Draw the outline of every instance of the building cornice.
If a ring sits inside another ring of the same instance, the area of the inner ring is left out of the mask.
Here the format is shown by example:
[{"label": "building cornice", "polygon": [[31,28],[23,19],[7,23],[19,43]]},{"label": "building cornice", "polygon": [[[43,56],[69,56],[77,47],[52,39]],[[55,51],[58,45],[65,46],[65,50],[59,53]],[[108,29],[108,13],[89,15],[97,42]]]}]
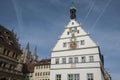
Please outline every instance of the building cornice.
[{"label": "building cornice", "polygon": [[3,42],[0,42],[0,46],[7,49],[8,50],[12,51],[18,54],[22,54],[22,50],[21,50],[17,48],[7,44]]},{"label": "building cornice", "polygon": [[[74,36],[77,38],[78,37],[82,37],[89,36],[89,34],[86,34],[86,35]],[[58,38],[58,40],[63,39],[68,39],[72,37],[66,37],[64,38]]]},{"label": "building cornice", "polygon": [[81,64],[92,63],[100,63],[100,61],[95,61],[93,62],[84,62],[72,63],[65,63],[53,64],[50,65],[60,65],[71,64]]},{"label": "building cornice", "polygon": [[12,62],[18,64],[19,62],[13,58],[11,57],[9,57],[5,55],[0,55],[0,58],[7,62],[10,61],[8,62]]},{"label": "building cornice", "polygon": [[71,55],[63,56],[55,57],[51,57],[51,60],[53,58],[57,58],[68,57],[68,56],[71,57],[75,56],[79,56],[92,55],[99,55],[99,53],[90,53],[88,54],[75,55]]},{"label": "building cornice", "polygon": [[66,27],[63,29],[67,29],[76,27],[80,27],[80,25],[76,26],[70,27]]},{"label": "building cornice", "polygon": [[81,48],[71,49],[59,50],[55,50],[51,51],[52,53],[56,52],[69,51],[78,50],[89,49],[94,48],[98,48],[100,46],[92,46],[94,47],[89,47]]},{"label": "building cornice", "polygon": [[98,69],[102,67],[76,67],[74,68],[53,68],[55,69],[51,68],[50,70],[61,70],[68,69],[66,70],[71,69],[96,69],[97,68]]}]

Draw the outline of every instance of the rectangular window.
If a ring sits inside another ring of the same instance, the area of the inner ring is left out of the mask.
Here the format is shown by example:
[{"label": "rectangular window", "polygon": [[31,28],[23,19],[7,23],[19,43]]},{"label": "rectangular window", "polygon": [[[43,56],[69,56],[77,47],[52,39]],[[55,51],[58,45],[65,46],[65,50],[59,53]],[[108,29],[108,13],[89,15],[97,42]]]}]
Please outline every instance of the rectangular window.
[{"label": "rectangular window", "polygon": [[35,76],[37,76],[37,73],[35,73]]},{"label": "rectangular window", "polygon": [[44,66],[41,66],[41,70],[43,67]]},{"label": "rectangular window", "polygon": [[85,45],[85,40],[81,40],[80,43],[80,45]]},{"label": "rectangular window", "polygon": [[42,72],[41,71],[40,76],[42,76]]},{"label": "rectangular window", "polygon": [[63,45],[63,47],[67,47],[67,43],[64,42]]},{"label": "rectangular window", "polygon": [[[3,54],[6,54],[6,51],[8,50],[4,49]],[[14,53],[13,52],[13,54],[14,54]]]},{"label": "rectangular window", "polygon": [[94,57],[93,56],[89,56],[89,61],[92,62],[94,61]]},{"label": "rectangular window", "polygon": [[48,68],[51,68],[49,66],[48,64]]},{"label": "rectangular window", "polygon": [[38,69],[38,66],[36,66],[36,69]]},{"label": "rectangular window", "polygon": [[39,73],[38,71],[38,75],[39,77]]},{"label": "rectangular window", "polygon": [[73,58],[69,58],[69,63],[73,63]]},{"label": "rectangular window", "polygon": [[56,80],[61,80],[61,74],[56,74]]},{"label": "rectangular window", "polygon": [[46,65],[46,68],[48,68],[48,65]]},{"label": "rectangular window", "polygon": [[77,30],[77,33],[79,33],[79,30]]},{"label": "rectangular window", "polygon": [[73,80],[73,74],[68,74],[68,80]]},{"label": "rectangular window", "polygon": [[46,71],[46,75],[49,75],[47,73]]},{"label": "rectangular window", "polygon": [[45,74],[45,72],[43,72],[43,77]]},{"label": "rectangular window", "polygon": [[74,63],[78,63],[78,57],[74,57]]},{"label": "rectangular window", "polygon": [[79,78],[79,74],[68,74],[68,79],[66,80],[81,80]]},{"label": "rectangular window", "polygon": [[[10,52],[8,49],[6,56],[7,55],[8,56]],[[15,55],[16,55],[16,54],[15,53]],[[14,56],[14,58],[15,58],[15,57]]]},{"label": "rectangular window", "polygon": [[67,32],[67,35],[69,35],[69,32]]},{"label": "rectangular window", "polygon": [[50,75],[50,72],[48,72],[48,75]]},{"label": "rectangular window", "polygon": [[56,62],[54,63],[59,64],[59,59],[56,59]]},{"label": "rectangular window", "polygon": [[66,58],[62,58],[62,63],[65,64],[66,62]]},{"label": "rectangular window", "polygon": [[87,62],[86,61],[86,58],[85,57],[81,57],[83,63]]},{"label": "rectangular window", "polygon": [[93,73],[88,73],[87,76],[87,80],[94,80],[93,75]]}]

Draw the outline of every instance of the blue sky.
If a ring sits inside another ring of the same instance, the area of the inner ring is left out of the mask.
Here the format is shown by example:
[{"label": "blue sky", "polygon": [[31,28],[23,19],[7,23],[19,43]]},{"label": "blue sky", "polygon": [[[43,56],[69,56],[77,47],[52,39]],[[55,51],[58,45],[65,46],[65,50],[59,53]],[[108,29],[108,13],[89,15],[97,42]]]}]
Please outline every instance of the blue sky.
[{"label": "blue sky", "polygon": [[[71,5],[71,0],[0,0],[0,24],[11,30],[12,29],[14,29],[15,33],[16,33],[18,38],[21,45],[21,48],[24,49],[28,41],[30,43],[30,47],[33,54],[34,47],[37,46],[38,50],[39,59],[45,58],[49,58],[51,54],[51,50],[54,46],[58,38],[64,30],[64,28],[68,23],[70,20],[69,9]],[[75,5],[77,9],[77,21],[82,24],[84,29],[91,34],[91,36],[96,43],[98,43],[101,49],[101,53],[104,55],[105,61],[105,68],[109,71],[112,76],[112,80],[119,80],[120,78],[120,61],[119,63],[120,57],[120,8],[120,1],[118,0],[73,0],[75,1]]]}]

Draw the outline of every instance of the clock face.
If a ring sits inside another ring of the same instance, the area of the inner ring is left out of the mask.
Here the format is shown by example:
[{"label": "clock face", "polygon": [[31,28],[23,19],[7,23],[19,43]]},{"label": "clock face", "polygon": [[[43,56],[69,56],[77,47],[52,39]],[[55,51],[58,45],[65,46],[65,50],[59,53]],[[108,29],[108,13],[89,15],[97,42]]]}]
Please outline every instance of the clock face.
[{"label": "clock face", "polygon": [[70,28],[70,31],[71,33],[75,33],[77,30],[77,28]]}]

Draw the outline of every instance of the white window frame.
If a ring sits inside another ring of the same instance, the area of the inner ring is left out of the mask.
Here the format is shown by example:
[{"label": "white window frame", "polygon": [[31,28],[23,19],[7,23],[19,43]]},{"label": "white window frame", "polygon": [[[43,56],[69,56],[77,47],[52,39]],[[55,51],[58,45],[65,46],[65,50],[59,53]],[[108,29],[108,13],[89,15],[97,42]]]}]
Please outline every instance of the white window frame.
[{"label": "white window frame", "polygon": [[84,56],[81,57],[81,62],[84,63],[86,62],[86,57]]},{"label": "white window frame", "polygon": [[62,58],[62,63],[65,64],[66,62],[66,58]]},{"label": "white window frame", "polygon": [[55,64],[59,64],[59,58],[58,58],[56,59],[55,60]]},{"label": "white window frame", "polygon": [[56,74],[56,79],[54,80],[61,80],[61,74]]},{"label": "white window frame", "polygon": [[87,80],[94,80],[94,76],[93,73],[87,73]]},{"label": "white window frame", "polygon": [[78,74],[68,74],[68,79],[66,80],[80,80],[80,75]]},{"label": "white window frame", "polygon": [[73,58],[71,56],[69,59],[69,63],[73,63]]},{"label": "white window frame", "polygon": [[90,62],[94,62],[94,56],[89,56],[89,60]]},{"label": "white window frame", "polygon": [[80,43],[80,45],[85,45],[85,40],[81,40]]},{"label": "white window frame", "polygon": [[68,35],[71,33],[68,31],[67,34]]},{"label": "white window frame", "polygon": [[67,47],[67,43],[65,42],[63,42],[63,46],[64,48]]},{"label": "white window frame", "polygon": [[77,33],[80,33],[79,29],[78,31],[77,29]]},{"label": "white window frame", "polygon": [[78,63],[78,57],[74,57],[74,63]]}]

